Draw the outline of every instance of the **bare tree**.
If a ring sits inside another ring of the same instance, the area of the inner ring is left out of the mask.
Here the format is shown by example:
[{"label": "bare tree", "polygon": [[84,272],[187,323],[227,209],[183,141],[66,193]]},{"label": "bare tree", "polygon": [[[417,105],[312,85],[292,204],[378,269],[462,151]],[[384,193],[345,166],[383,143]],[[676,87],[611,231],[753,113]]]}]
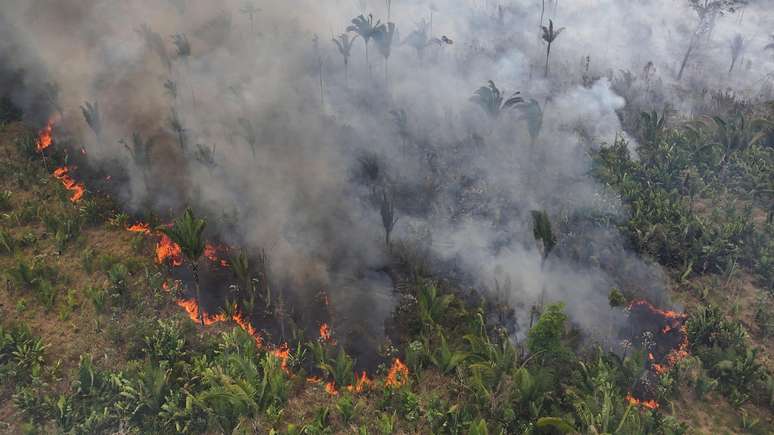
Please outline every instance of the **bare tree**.
[{"label": "bare tree", "polygon": [[747,3],[747,0],[688,0],[690,6],[696,13],[698,18],[698,22],[696,27],[690,38],[688,47],[684,56],[677,76],[677,81],[681,80],[686,67],[692,53],[699,47],[700,43],[710,35],[714,27],[717,17],[728,13],[732,13],[739,7]]}]

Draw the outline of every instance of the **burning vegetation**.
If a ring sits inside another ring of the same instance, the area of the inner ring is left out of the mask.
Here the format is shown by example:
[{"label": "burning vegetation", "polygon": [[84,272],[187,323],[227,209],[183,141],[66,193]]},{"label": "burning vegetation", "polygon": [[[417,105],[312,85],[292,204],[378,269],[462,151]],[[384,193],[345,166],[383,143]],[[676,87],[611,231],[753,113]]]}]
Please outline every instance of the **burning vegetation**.
[{"label": "burning vegetation", "polygon": [[[694,424],[692,407],[717,407],[724,431],[773,432],[774,376],[765,364],[772,327],[774,279],[774,84],[770,45],[761,33],[774,19],[763,1],[602,1],[598,7],[556,1],[437,5],[424,1],[323,5],[319,2],[205,2],[192,0],[150,1],[106,15],[96,0],[53,2],[42,9],[21,0],[9,0],[0,16],[0,106],[0,158],[7,169],[0,177],[0,265],[5,283],[0,305],[0,426],[12,432],[111,433],[530,433],[680,434]],[[21,119],[44,121],[6,149],[4,138]],[[605,36],[599,22],[618,23],[629,32],[621,38]],[[63,70],[73,52],[79,56],[77,72]],[[56,341],[49,348],[34,333]]]}]

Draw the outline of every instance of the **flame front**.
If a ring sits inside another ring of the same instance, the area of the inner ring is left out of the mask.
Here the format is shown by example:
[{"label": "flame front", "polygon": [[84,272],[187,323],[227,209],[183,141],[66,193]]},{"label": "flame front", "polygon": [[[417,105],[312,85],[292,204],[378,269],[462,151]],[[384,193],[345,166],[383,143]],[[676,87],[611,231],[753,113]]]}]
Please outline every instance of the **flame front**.
[{"label": "flame front", "polygon": [[127,228],[128,231],[147,235],[151,233],[150,227],[149,224],[143,223],[137,223]]},{"label": "flame front", "polygon": [[73,202],[77,202],[81,200],[85,193],[85,187],[82,183],[78,183],[71,177],[69,173],[70,169],[65,165],[64,167],[56,168],[53,173],[54,177],[61,181],[66,189],[72,192],[70,199]]},{"label": "flame front", "polygon": [[391,367],[388,372],[387,377],[385,383],[386,386],[392,388],[399,388],[407,384],[408,381],[409,371],[408,367],[401,362],[399,358],[395,358]]},{"label": "flame front", "polygon": [[320,340],[325,342],[334,343],[332,339],[332,334],[330,326],[326,323],[322,323],[319,328]]},{"label": "flame front", "polygon": [[641,401],[634,397],[630,393],[625,397],[628,403],[633,406],[641,406],[645,408],[653,410],[658,408],[659,404],[654,400],[649,400]]}]

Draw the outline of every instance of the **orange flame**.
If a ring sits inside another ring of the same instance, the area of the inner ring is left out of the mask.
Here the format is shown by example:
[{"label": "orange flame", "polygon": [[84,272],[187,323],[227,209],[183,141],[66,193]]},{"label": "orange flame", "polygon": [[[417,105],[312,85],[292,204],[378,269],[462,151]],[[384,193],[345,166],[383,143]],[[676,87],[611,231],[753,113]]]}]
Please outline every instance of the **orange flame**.
[{"label": "orange flame", "polygon": [[[258,348],[263,347],[263,339],[260,334],[241,313],[237,312],[231,318],[238,326],[253,337]],[[175,302],[185,310],[191,320],[198,323],[200,321],[199,316],[199,305],[195,299],[181,299]],[[224,313],[214,314],[203,313],[204,326],[208,326],[220,322],[227,321],[228,317]],[[283,363],[283,370],[285,367],[285,361],[287,357],[283,358],[278,356]],[[169,287],[166,281],[162,284],[165,289]]]},{"label": "orange flame", "polygon": [[330,326],[326,323],[322,323],[319,328],[320,339],[323,341],[328,342],[332,342],[332,334]]},{"label": "orange flame", "polygon": [[210,261],[217,264],[221,264],[219,265],[224,268],[230,267],[228,261],[221,259],[218,255],[218,250],[224,250],[225,248],[221,246],[216,246],[210,243],[206,243],[203,255]]},{"label": "orange flame", "polygon": [[356,384],[347,386],[348,392],[361,393],[372,386],[373,381],[368,378],[366,373],[367,372],[363,371],[360,377],[356,376],[355,383]]},{"label": "orange flame", "polygon": [[69,169],[66,165],[65,167],[56,168],[53,173],[54,177],[61,181],[66,189],[72,192],[70,199],[73,202],[77,202],[81,200],[85,192],[85,186],[81,183],[76,183],[69,174]]},{"label": "orange flame", "polygon": [[314,376],[311,376],[306,378],[307,383],[314,384],[318,384],[322,382],[322,379],[318,377]]},{"label": "orange flame", "polygon": [[637,399],[630,394],[625,397],[628,403],[633,406],[641,406],[645,408],[653,410],[658,408],[659,404],[655,400],[651,400],[641,401]]},{"label": "orange flame", "polygon": [[36,148],[38,152],[42,152],[48,148],[52,145],[52,135],[53,129],[55,122],[55,118],[52,117],[47,123],[45,127],[39,132],[38,139],[36,143]]},{"label": "orange flame", "polygon": [[332,396],[338,395],[338,391],[335,386],[335,382],[327,382],[325,385],[325,389],[328,394]]},{"label": "orange flame", "polygon": [[285,373],[290,374],[287,364],[288,364],[288,360],[290,356],[290,352],[287,343],[283,343],[277,348],[272,351],[273,355],[278,358],[280,362],[280,366]]},{"label": "orange flame", "polygon": [[168,260],[172,266],[179,267],[183,264],[182,253],[180,246],[173,242],[167,235],[162,233],[161,237],[156,246],[155,252],[156,256],[156,263],[161,264]]},{"label": "orange flame", "polygon": [[137,223],[127,228],[128,231],[137,233],[146,234],[146,235],[151,233],[150,227],[149,224],[143,223]]},{"label": "orange flame", "polygon": [[409,370],[407,366],[401,362],[399,358],[395,358],[391,367],[388,372],[386,380],[385,385],[391,388],[399,388],[404,385],[408,383]]}]

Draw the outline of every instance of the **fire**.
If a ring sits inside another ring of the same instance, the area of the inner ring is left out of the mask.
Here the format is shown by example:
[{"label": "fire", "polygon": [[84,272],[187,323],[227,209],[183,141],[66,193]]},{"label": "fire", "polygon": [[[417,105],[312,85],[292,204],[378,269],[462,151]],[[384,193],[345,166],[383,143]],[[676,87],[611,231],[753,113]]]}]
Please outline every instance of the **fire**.
[{"label": "fire", "polygon": [[128,231],[137,233],[146,234],[146,235],[151,233],[150,227],[149,224],[143,223],[137,223],[127,228]]},{"label": "fire", "polygon": [[290,352],[287,343],[284,343],[271,352],[279,359],[281,364],[281,368],[287,373],[289,373],[289,370],[287,366],[288,360],[290,356]]},{"label": "fire", "polygon": [[225,250],[225,248],[221,246],[216,246],[210,243],[206,243],[203,255],[210,261],[217,264],[220,264],[221,267],[225,268],[229,267],[229,262],[223,259],[218,256],[218,250]]},{"label": "fire", "polygon": [[55,122],[55,118],[51,118],[47,123],[45,127],[39,132],[38,138],[36,146],[37,151],[41,153],[52,145],[52,134]]},{"label": "fire", "polygon": [[388,372],[386,380],[385,385],[391,388],[399,388],[404,385],[408,383],[409,370],[407,366],[401,362],[399,358],[395,358],[391,367]]},{"label": "fire", "polygon": [[316,376],[311,376],[306,378],[307,383],[314,384],[318,384],[322,382],[322,379]]},{"label": "fire", "polygon": [[630,394],[625,397],[628,403],[633,406],[641,406],[645,408],[653,410],[658,408],[659,404],[655,400],[651,400],[641,401],[637,399]]},{"label": "fire", "polygon": [[85,186],[81,183],[77,183],[69,174],[70,169],[66,166],[55,169],[53,173],[54,177],[61,181],[66,189],[72,192],[70,199],[73,202],[77,202],[81,200],[85,192]]},{"label": "fire", "polygon": [[328,394],[332,396],[338,395],[338,391],[335,386],[335,382],[327,382],[325,385],[325,389]]},{"label": "fire", "polygon": [[368,378],[366,372],[362,371],[361,376],[356,376],[355,383],[356,384],[347,386],[347,389],[349,392],[360,393],[364,392],[366,389],[370,388],[373,383],[373,381]]},{"label": "fire", "polygon": [[[253,337],[258,348],[263,347],[263,338],[260,334],[241,313],[237,312],[231,318],[238,326]],[[175,302],[185,310],[191,320],[198,323],[200,321],[199,316],[199,305],[195,299],[181,299]],[[223,313],[217,314],[211,314],[203,313],[204,326],[208,326],[219,322],[223,322],[230,319]],[[275,350],[275,354],[279,357],[283,364],[283,370],[285,367],[285,361],[288,356],[283,357],[279,356]],[[163,282],[163,288],[169,289],[167,282]]]},{"label": "fire", "polygon": [[323,341],[332,343],[332,334],[330,326],[326,323],[322,323],[319,328],[320,339]]},{"label": "fire", "polygon": [[162,233],[155,250],[156,256],[156,263],[161,264],[168,260],[174,267],[178,267],[183,264],[182,253],[180,246],[173,242],[167,235]]}]

